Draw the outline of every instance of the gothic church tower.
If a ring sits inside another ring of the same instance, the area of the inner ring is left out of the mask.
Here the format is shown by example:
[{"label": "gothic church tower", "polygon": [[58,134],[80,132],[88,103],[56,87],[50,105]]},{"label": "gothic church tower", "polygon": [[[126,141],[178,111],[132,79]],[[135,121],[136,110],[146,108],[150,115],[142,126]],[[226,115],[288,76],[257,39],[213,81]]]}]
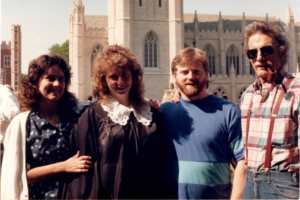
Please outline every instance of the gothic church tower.
[{"label": "gothic church tower", "polygon": [[170,65],[172,60],[179,50],[183,49],[183,0],[108,0],[108,29],[109,45],[116,44],[123,45],[133,50],[144,70],[144,76],[146,96],[151,97],[157,100],[161,99],[164,93],[163,88],[168,89],[172,83],[172,79]]},{"label": "gothic church tower", "polygon": [[84,6],[81,0],[77,0],[73,4],[72,12],[69,18],[69,64],[72,68],[73,76],[71,82],[71,91],[77,94],[77,98],[82,100],[85,99],[85,75],[84,58],[85,60],[84,53],[85,30],[84,27]]},{"label": "gothic church tower", "polygon": [[19,91],[21,88],[21,57],[21,26],[19,25],[12,25],[11,28],[11,37],[12,35],[11,44],[11,85],[14,90],[15,91]]},{"label": "gothic church tower", "polygon": [[296,63],[297,65],[296,56],[296,44],[295,31],[295,27],[294,18],[291,10],[290,5],[288,5],[287,14],[286,12],[285,26],[287,37],[290,43],[289,55],[288,59],[288,63],[285,70],[291,73],[295,73],[296,71]]}]

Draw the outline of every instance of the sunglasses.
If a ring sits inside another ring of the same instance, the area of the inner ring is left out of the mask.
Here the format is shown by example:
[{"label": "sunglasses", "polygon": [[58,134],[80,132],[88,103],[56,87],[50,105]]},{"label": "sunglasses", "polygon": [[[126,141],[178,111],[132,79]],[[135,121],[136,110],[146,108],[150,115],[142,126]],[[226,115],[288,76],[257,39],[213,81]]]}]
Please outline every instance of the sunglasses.
[{"label": "sunglasses", "polygon": [[[264,46],[260,48],[259,49],[261,52],[262,56],[268,56],[273,54],[274,53],[274,49],[273,47],[278,45],[272,45],[274,46],[268,45],[266,46]],[[247,53],[247,57],[250,59],[254,59],[256,58],[258,53],[258,49],[251,49],[252,50],[248,50]]]}]

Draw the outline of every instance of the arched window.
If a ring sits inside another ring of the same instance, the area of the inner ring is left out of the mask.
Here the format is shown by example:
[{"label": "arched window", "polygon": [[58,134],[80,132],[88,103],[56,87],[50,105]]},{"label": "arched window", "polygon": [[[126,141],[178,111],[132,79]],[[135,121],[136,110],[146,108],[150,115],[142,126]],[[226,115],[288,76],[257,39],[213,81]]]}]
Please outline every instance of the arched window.
[{"label": "arched window", "polygon": [[250,75],[255,76],[255,71],[251,62],[249,60],[250,66]]},{"label": "arched window", "polygon": [[99,45],[98,45],[92,50],[91,61],[91,75],[93,75],[93,62],[96,57],[96,56],[102,49],[103,48]]},{"label": "arched window", "polygon": [[210,70],[210,77],[212,74],[216,74],[215,65],[215,52],[212,46],[211,45],[207,45],[204,49],[204,50],[206,53],[208,60],[208,62]]},{"label": "arched window", "polygon": [[145,52],[144,56],[145,60],[145,67],[150,68],[157,68],[158,66],[158,41],[156,37],[153,33],[150,32],[147,36],[145,42]]},{"label": "arched window", "polygon": [[161,0],[159,0],[159,7],[161,7]]},{"label": "arched window", "polygon": [[139,0],[139,5],[141,8],[142,4],[142,0]]},{"label": "arched window", "polygon": [[233,65],[237,76],[238,74],[239,76],[239,56],[237,48],[233,45],[231,45],[228,50],[226,56],[226,72],[229,77],[229,71],[231,67],[232,63]]}]

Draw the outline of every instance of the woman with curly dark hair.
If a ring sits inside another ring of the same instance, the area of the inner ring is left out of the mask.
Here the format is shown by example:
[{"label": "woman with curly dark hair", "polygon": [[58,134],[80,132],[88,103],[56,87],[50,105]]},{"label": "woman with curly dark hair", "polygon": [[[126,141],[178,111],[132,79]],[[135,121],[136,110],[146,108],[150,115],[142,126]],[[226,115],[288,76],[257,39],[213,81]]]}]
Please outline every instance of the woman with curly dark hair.
[{"label": "woman with curly dark hair", "polygon": [[156,110],[150,107],[149,102],[144,99],[144,94],[143,71],[137,59],[130,49],[117,45],[113,45],[104,48],[103,51],[98,54],[94,63],[93,74],[94,78],[93,89],[93,94],[98,100],[85,110],[75,126],[73,151],[78,151],[90,156],[95,160],[93,172],[76,176],[67,188],[74,188],[67,194],[66,198],[75,198],[82,197],[92,199],[136,199],[161,198],[161,193],[163,157],[164,153],[163,146],[164,143],[160,117],[160,113]]},{"label": "woman with curly dark hair", "polygon": [[64,181],[64,173],[85,173],[92,167],[89,156],[80,156],[78,152],[72,155],[69,148],[71,130],[79,117],[78,113],[84,105],[78,104],[74,95],[70,93],[67,89],[70,84],[71,73],[70,68],[59,54],[52,55],[43,55],[36,59],[30,62],[28,73],[27,77],[23,79],[20,95],[22,111],[25,111],[14,118],[7,130],[4,142],[4,146],[5,150],[3,160],[1,183],[1,199],[53,199],[61,198]]}]

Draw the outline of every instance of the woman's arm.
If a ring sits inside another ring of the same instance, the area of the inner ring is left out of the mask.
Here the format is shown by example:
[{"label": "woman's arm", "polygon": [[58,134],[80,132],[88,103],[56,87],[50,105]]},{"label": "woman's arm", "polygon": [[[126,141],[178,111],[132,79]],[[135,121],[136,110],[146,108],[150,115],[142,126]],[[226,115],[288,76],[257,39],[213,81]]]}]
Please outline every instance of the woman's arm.
[{"label": "woman's arm", "polygon": [[80,156],[80,152],[78,151],[76,155],[72,157],[65,161],[38,167],[27,170],[27,181],[28,183],[32,183],[40,181],[53,176],[60,173],[78,173],[87,172],[91,167],[92,169],[92,162],[90,161],[91,157],[89,156]]}]

